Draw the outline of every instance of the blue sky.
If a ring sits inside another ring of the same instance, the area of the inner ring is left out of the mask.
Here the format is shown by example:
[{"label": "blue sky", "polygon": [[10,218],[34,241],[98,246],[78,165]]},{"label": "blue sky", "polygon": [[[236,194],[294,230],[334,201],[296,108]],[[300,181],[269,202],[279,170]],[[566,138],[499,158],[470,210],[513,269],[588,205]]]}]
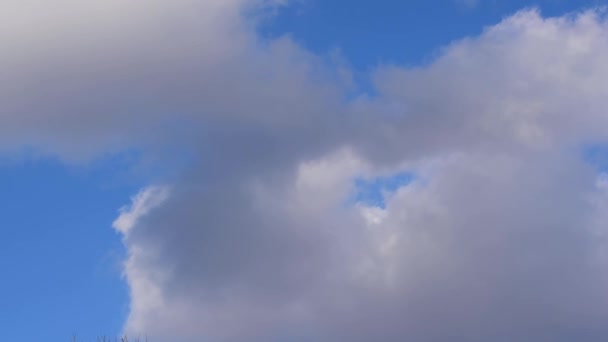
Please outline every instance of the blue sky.
[{"label": "blue sky", "polygon": [[76,166],[67,167],[54,160],[29,160],[3,163],[0,169],[1,189],[0,199],[3,209],[4,224],[2,229],[3,241],[1,268],[4,275],[1,287],[3,293],[1,306],[0,324],[5,328],[1,335],[6,339],[44,340],[54,335],[61,340],[76,332],[81,336],[94,336],[102,332],[119,332],[128,311],[127,289],[121,278],[120,263],[124,254],[118,235],[111,228],[111,223],[117,215],[117,211],[136,188],[136,183],[118,175],[124,172],[125,164],[101,165],[99,169]]},{"label": "blue sky", "polygon": [[[3,220],[0,231],[3,236],[0,263],[0,271],[3,275],[0,285],[0,335],[4,340],[37,341],[48,340],[67,341],[73,332],[89,340],[101,333],[114,334],[122,328],[129,310],[128,288],[121,276],[121,262],[125,254],[120,235],[112,229],[112,222],[117,218],[120,208],[129,204],[133,195],[147,183],[154,171],[133,170],[137,161],[112,158],[97,158],[95,162],[66,163],[53,157],[8,157],[0,165],[0,204]],[[355,71],[363,89],[368,81],[368,72],[384,65],[414,66],[431,63],[442,47],[460,38],[480,34],[484,27],[495,24],[523,7],[539,7],[545,16],[559,16],[571,11],[604,4],[604,1],[570,1],[562,0],[526,1],[480,0],[474,5],[448,0],[376,1],[304,0],[279,11],[277,16],[264,23],[257,33],[270,38],[288,34],[302,47],[319,55],[327,55],[336,48]],[[394,178],[357,179],[355,185],[360,192],[357,201],[384,204],[378,190],[385,187],[390,191],[406,183],[403,173]],[[597,149],[590,158],[594,160],[602,159]]]},{"label": "blue sky", "polygon": [[339,49],[350,63],[358,70],[366,70],[373,69],[382,64],[393,64],[414,66],[429,63],[436,55],[438,50],[452,42],[468,36],[478,35],[487,26],[493,25],[509,15],[524,8],[537,7],[547,16],[554,16],[591,7],[605,5],[605,1],[593,0],[543,0],[535,1],[515,0],[511,1],[493,0],[468,1],[464,0],[426,0],[398,1],[394,0],[362,1],[350,1],[346,7],[343,0],[310,0],[288,7],[261,29],[262,34],[273,36],[288,33],[308,49],[320,54]]}]

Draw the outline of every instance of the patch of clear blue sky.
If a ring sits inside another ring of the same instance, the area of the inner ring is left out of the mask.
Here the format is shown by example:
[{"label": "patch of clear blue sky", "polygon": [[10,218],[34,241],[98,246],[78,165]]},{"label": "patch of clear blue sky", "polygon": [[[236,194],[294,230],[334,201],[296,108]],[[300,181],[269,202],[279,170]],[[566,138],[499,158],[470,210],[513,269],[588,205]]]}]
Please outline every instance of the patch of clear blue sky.
[{"label": "patch of clear blue sky", "polygon": [[260,32],[263,36],[274,37],[289,34],[299,43],[308,49],[319,54],[325,54],[338,48],[355,70],[366,71],[384,64],[395,64],[407,66],[414,66],[431,62],[441,47],[466,36],[477,35],[482,32],[483,28],[497,23],[502,19],[524,8],[538,7],[545,16],[555,16],[582,9],[607,5],[607,1],[593,0],[477,0],[474,6],[464,5],[471,2],[464,0],[319,0],[295,0],[293,4],[282,9],[277,17],[261,26]]},{"label": "patch of clear blue sky", "polygon": [[117,209],[128,202],[129,196],[140,186],[123,173],[125,161],[113,158],[87,167],[68,167],[52,160],[0,161],[0,205],[2,214],[0,260],[0,328],[0,339],[8,341],[67,341],[74,331],[91,342],[97,333],[118,333],[127,312],[127,289],[120,277],[119,263],[123,252],[119,237],[110,227],[117,214]]},{"label": "patch of clear blue sky", "polygon": [[359,177],[354,180],[354,194],[349,202],[353,202],[375,207],[384,208],[386,207],[386,197],[392,194],[402,187],[407,185],[416,178],[412,172],[400,172],[391,175],[369,178]]},{"label": "patch of clear blue sky", "polygon": [[608,142],[601,144],[597,144],[585,147],[583,152],[585,160],[590,164],[599,172],[604,173],[608,172]]},{"label": "patch of clear blue sky", "polygon": [[524,8],[538,7],[545,16],[554,16],[608,4],[606,0],[475,0],[338,0],[293,0],[292,4],[279,11],[279,15],[260,27],[260,35],[267,37],[275,37],[287,34],[307,49],[321,55],[328,55],[334,51],[339,51],[354,72],[353,76],[357,90],[374,96],[375,90],[370,79],[370,72],[382,65],[397,65],[412,67],[430,63],[440,53],[440,49],[450,43],[461,38],[480,34],[483,28],[497,23],[504,18]]},{"label": "patch of clear blue sky", "polygon": [[[138,170],[145,176],[135,181],[129,174],[130,160],[121,156],[102,160],[86,167],[66,166],[52,160],[42,159],[8,163],[0,160],[0,211],[2,215],[0,247],[0,338],[9,341],[67,341],[73,331],[90,341],[96,334],[118,332],[127,311],[127,291],[117,267],[122,252],[119,236],[110,228],[119,208],[129,202],[129,198],[158,171]],[[356,71],[362,89],[366,88],[367,72],[385,63],[412,66],[429,63],[441,47],[456,39],[480,33],[483,28],[524,7],[537,6],[547,15],[558,15],[586,7],[604,5],[605,1],[585,0],[542,0],[534,2],[518,0],[479,0],[477,6],[470,9],[457,0],[303,0],[301,4],[288,7],[259,29],[262,35],[270,37],[289,34],[307,49],[323,55],[337,48]],[[358,201],[383,205],[383,191],[391,192],[411,180],[405,172],[392,177],[355,180]],[[142,166],[159,167],[154,163]]]}]

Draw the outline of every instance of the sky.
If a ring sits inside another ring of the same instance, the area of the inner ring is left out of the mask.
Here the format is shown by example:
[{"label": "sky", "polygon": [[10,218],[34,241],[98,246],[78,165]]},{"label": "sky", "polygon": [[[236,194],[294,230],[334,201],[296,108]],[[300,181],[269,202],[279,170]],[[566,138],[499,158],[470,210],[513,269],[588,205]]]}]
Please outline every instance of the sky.
[{"label": "sky", "polygon": [[2,244],[0,263],[0,336],[7,340],[94,340],[97,335],[147,335],[155,342],[484,341],[605,341],[608,336],[608,241],[608,131],[607,94],[608,24],[603,1],[414,0],[410,1],[268,0],[148,0],[84,2],[75,0],[0,0],[0,75],[0,203]]}]

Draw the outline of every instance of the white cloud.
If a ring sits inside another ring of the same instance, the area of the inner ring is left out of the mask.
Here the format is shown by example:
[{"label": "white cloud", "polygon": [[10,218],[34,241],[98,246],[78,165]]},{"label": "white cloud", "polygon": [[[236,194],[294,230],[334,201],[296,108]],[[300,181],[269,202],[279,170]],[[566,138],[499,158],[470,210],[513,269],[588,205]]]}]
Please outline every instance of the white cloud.
[{"label": "white cloud", "polygon": [[[375,74],[379,96],[346,103],[342,100],[348,85],[340,83],[343,65],[335,70],[285,37],[267,42],[254,35],[255,20],[242,15],[245,8],[269,3],[252,1],[108,1],[94,6],[68,0],[48,4],[31,0],[23,2],[8,1],[0,21],[17,34],[0,36],[0,47],[13,53],[0,56],[0,73],[8,80],[0,85],[0,147],[13,150],[27,144],[71,161],[119,150],[138,149],[169,164],[175,149],[187,154],[192,161],[163,187],[150,187],[137,196],[113,224],[123,235],[128,254],[124,269],[131,296],[131,311],[124,328],[130,332],[145,332],[156,341],[497,341],[603,341],[608,336],[604,230],[606,209],[605,190],[595,171],[577,154],[583,144],[608,139],[607,92],[608,24],[596,11],[547,20],[534,11],[522,11],[476,36],[452,44],[431,64],[421,68],[381,67]],[[415,171],[417,179],[388,198],[385,209],[345,205],[354,177],[380,175],[403,170]]]},{"label": "white cloud", "polygon": [[159,186],[152,186],[143,190],[134,197],[133,197],[131,206],[122,208],[119,217],[114,221],[113,226],[117,231],[128,237],[129,231],[138,223],[136,222],[146,215],[152,210],[162,204],[168,197],[170,192],[168,188]]}]

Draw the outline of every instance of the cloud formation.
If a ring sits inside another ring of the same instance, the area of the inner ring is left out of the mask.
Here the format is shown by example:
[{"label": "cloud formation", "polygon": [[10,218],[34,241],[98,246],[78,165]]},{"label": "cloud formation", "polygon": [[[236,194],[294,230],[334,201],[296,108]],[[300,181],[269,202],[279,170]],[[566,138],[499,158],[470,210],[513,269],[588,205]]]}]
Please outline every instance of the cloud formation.
[{"label": "cloud formation", "polygon": [[[8,81],[0,85],[0,146],[10,151],[28,145],[70,161],[133,148],[172,163],[171,150],[189,156],[180,174],[142,191],[114,223],[128,250],[124,273],[130,288],[131,310],[124,329],[132,333],[145,332],[156,341],[540,341],[604,341],[608,316],[605,232],[608,197],[605,177],[582,159],[582,147],[608,139],[607,92],[608,24],[599,10],[556,18],[544,18],[534,10],[521,11],[477,36],[452,43],[429,65],[417,68],[383,66],[373,74],[378,95],[345,100],[349,85],[342,82],[344,67],[330,65],[286,38],[268,41],[255,35],[255,22],[280,2],[244,0],[107,1],[95,6],[72,0],[61,0],[51,7],[34,0],[9,2],[0,22],[17,34],[0,36],[0,46],[14,53],[0,56],[0,71]],[[413,181],[385,197],[386,208],[347,203],[357,177],[387,176],[406,171],[416,175]]]}]

